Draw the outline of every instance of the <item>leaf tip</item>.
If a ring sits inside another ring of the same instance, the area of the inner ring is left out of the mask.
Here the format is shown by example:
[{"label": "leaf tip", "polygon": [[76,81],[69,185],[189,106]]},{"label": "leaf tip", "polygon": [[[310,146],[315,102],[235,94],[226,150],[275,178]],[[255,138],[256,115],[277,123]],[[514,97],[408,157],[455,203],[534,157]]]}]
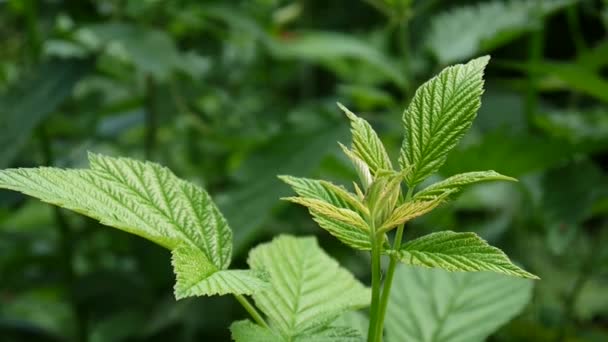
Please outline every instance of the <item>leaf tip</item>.
[{"label": "leaf tip", "polygon": [[359,118],[351,111],[339,102],[337,102],[337,105],[345,114],[351,121],[355,121]]}]

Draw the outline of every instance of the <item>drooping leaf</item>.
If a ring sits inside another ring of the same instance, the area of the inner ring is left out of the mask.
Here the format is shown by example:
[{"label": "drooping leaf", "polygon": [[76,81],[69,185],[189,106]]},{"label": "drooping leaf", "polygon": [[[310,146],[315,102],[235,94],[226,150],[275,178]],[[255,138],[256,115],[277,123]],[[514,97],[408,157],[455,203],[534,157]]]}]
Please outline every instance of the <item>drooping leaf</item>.
[{"label": "drooping leaf", "polygon": [[365,162],[369,166],[371,173],[375,175],[380,170],[392,170],[392,164],[383,144],[376,133],[367,121],[357,116],[341,104],[339,102],[338,105],[342,111],[346,114],[351,121],[352,145],[352,149],[356,156]]},{"label": "drooping leaf", "polygon": [[89,154],[90,169],[67,169],[51,168],[11,169],[0,171],[0,188],[14,190],[40,199],[45,202],[69,209],[98,220],[103,224],[140,236],[171,250],[177,278],[176,297],[225,293],[250,294],[261,281],[255,282],[248,271],[223,271],[230,265],[232,248],[232,233],[226,221],[206,192],[199,187],[178,178],[168,169],[149,162],[141,162],[126,158],[115,158],[94,154]]},{"label": "drooping leaf", "polygon": [[434,18],[431,23],[430,33],[427,39],[427,45],[442,64],[457,62],[475,55],[476,53],[485,52],[505,44],[523,34],[535,28],[539,19],[576,1],[570,0],[536,1],[524,0],[511,0],[509,1],[498,1],[484,2],[477,4],[453,9],[439,15]]},{"label": "drooping leaf", "polygon": [[90,62],[81,60],[67,59],[65,60],[52,60],[40,65],[34,69],[31,75],[10,87],[6,93],[0,95],[0,168],[8,167],[18,154],[36,126],[46,117],[55,111],[58,106],[70,96],[76,83],[86,75],[90,68]]},{"label": "drooping leaf", "polygon": [[481,342],[501,326],[505,324],[522,310],[531,297],[532,281],[525,279],[519,279],[486,272],[472,273],[453,273],[440,270],[399,266],[396,271],[387,311],[386,326],[386,341],[391,342],[413,341],[426,342]]},{"label": "drooping leaf", "polygon": [[398,253],[401,262],[406,264],[431,268],[439,268],[449,271],[464,271],[468,272],[489,271],[519,277],[534,279],[538,279],[538,277],[520,268],[512,263],[503,251],[490,245],[476,234],[471,232],[461,233],[449,231],[443,231],[430,234],[414,240],[409,241],[402,245]]},{"label": "drooping leaf", "polygon": [[369,236],[370,232],[365,220],[361,215],[368,215],[367,210],[358,200],[355,195],[349,193],[345,190],[328,182],[316,180],[286,176],[281,176],[280,179],[289,184],[300,197],[296,197],[284,198],[290,201],[307,207],[317,223],[331,234],[346,244],[354,248],[365,250],[371,249]]},{"label": "drooping leaf", "polygon": [[445,69],[439,74],[424,84],[417,90],[411,103],[403,115],[403,122],[405,130],[405,135],[401,151],[400,162],[402,169],[411,168],[406,177],[406,182],[411,187],[416,185],[438,170],[445,161],[447,154],[456,144],[469,128],[481,103],[480,99],[483,92],[483,71],[489,60],[488,56],[475,59],[465,64],[452,66]]},{"label": "drooping leaf", "polygon": [[250,252],[248,262],[252,270],[267,274],[271,285],[270,289],[257,292],[253,295],[256,305],[266,314],[271,330],[285,341],[316,341],[315,336],[322,340],[323,335],[327,339],[333,335],[342,338],[357,336],[356,331],[348,329],[329,328],[334,320],[344,312],[361,308],[370,304],[371,292],[322,250],[314,238],[298,238],[290,236],[279,236],[271,242],[258,246]]},{"label": "drooping leaf", "polygon": [[455,175],[444,180],[433,184],[420,191],[414,196],[414,200],[430,200],[447,192],[455,193],[460,191],[464,186],[475,183],[495,180],[516,181],[516,179],[502,175],[492,170],[488,171],[483,171],[469,172]]}]

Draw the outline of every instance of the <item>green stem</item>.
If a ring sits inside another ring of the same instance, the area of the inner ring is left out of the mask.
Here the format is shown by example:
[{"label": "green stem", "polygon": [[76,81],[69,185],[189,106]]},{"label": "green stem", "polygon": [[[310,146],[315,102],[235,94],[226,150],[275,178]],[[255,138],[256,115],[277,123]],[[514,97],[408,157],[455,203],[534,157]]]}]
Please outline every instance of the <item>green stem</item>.
[{"label": "green stem", "polygon": [[373,342],[377,331],[377,311],[379,304],[381,285],[381,279],[380,275],[381,269],[381,240],[380,245],[376,237],[373,217],[370,221],[371,230],[370,228],[372,244],[372,263],[371,267],[372,275],[372,298],[370,310],[370,324],[368,330],[368,342]]},{"label": "green stem", "polygon": [[256,309],[244,296],[240,295],[234,295],[237,300],[253,318],[257,324],[265,328],[269,328],[269,327],[261,315]]},{"label": "green stem", "polygon": [[[397,256],[391,255],[390,261],[387,272],[386,280],[385,280],[378,309],[376,329],[374,341],[382,342],[384,319],[385,321],[387,307],[395,271],[398,260]],[[393,246],[393,250],[397,251],[400,249],[402,241],[404,228],[404,223],[403,225],[398,226]],[[409,201],[413,194],[413,186],[408,189],[405,201]]]}]

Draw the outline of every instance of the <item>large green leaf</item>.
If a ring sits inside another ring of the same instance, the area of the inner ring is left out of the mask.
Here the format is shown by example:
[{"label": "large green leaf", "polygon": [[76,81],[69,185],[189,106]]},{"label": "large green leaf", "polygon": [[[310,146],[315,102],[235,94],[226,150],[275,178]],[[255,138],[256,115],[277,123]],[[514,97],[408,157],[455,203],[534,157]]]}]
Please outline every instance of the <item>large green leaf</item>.
[{"label": "large green leaf", "polygon": [[390,342],[415,341],[420,342],[482,342],[493,332],[520,312],[530,299],[532,287],[532,281],[525,279],[519,279],[486,272],[472,273],[456,273],[412,267],[399,266],[396,271],[393,288],[390,298],[386,323],[386,340]]},{"label": "large green leaf", "polygon": [[475,59],[466,64],[457,65],[446,68],[439,74],[424,84],[417,90],[411,103],[403,115],[403,122],[405,130],[405,135],[401,151],[400,162],[402,169],[410,169],[406,176],[406,181],[410,187],[418,184],[441,167],[445,161],[447,154],[456,144],[469,128],[481,104],[481,95],[483,91],[483,72],[489,60],[488,56]]},{"label": "large green leaf", "polygon": [[510,1],[498,1],[484,2],[447,11],[435,17],[431,23],[430,33],[427,39],[427,45],[442,64],[452,63],[471,57],[477,53],[487,51],[505,44],[526,32],[535,28],[539,21],[540,17],[547,15],[565,6],[576,2],[571,0],[536,1],[526,0],[512,0]]},{"label": "large green leaf", "polygon": [[284,198],[290,201],[307,207],[317,223],[338,239],[351,247],[363,250],[370,250],[371,248],[369,227],[366,223],[365,218],[369,214],[367,210],[357,199],[354,195],[349,193],[344,189],[325,181],[287,176],[280,176],[282,180],[291,186],[300,197],[296,197]]},{"label": "large green leaf", "polygon": [[503,251],[492,246],[472,232],[460,233],[449,231],[443,231],[430,234],[403,244],[398,252],[401,262],[406,264],[434,268],[439,268],[449,271],[489,271],[514,276],[534,279],[538,279],[538,277],[520,268],[512,263]]},{"label": "large green leaf", "polygon": [[499,180],[516,181],[516,179],[502,175],[492,170],[488,171],[483,171],[469,172],[455,175],[444,180],[433,184],[418,192],[414,197],[415,200],[431,200],[440,195],[450,192],[452,193],[460,191],[464,186],[475,183],[488,181]]},{"label": "large green leaf", "polygon": [[172,251],[177,281],[174,294],[178,297],[232,293],[252,294],[263,281],[257,281],[246,271],[224,271],[230,265],[232,248],[232,233],[226,221],[206,192],[199,187],[178,178],[168,169],[149,162],[141,162],[126,158],[114,158],[93,154],[89,154],[90,169],[67,169],[52,168],[10,169],[0,172],[0,187],[21,192],[58,206],[75,211],[98,220],[102,223],[148,239]]},{"label": "large green leaf", "polygon": [[76,83],[85,76],[90,68],[90,63],[85,60],[51,60],[36,67],[31,74],[18,83],[11,86],[8,91],[0,96],[0,168],[4,168],[10,165],[30,136],[33,129],[46,117],[55,111],[59,105],[70,96]]},{"label": "large green leaf", "polygon": [[[320,341],[327,340],[350,341],[359,335],[354,329],[333,327],[331,323],[339,316],[345,312],[367,306],[371,298],[370,291],[322,250],[314,238],[298,238],[290,236],[279,236],[271,242],[258,246],[250,252],[248,262],[252,270],[264,273],[269,277],[271,288],[256,293],[253,297],[257,305],[267,317],[270,331],[249,323],[239,322],[232,326],[233,335],[244,339],[249,334],[260,340],[268,340],[269,336],[276,336],[275,341]],[[337,339],[329,339],[333,334]]]}]

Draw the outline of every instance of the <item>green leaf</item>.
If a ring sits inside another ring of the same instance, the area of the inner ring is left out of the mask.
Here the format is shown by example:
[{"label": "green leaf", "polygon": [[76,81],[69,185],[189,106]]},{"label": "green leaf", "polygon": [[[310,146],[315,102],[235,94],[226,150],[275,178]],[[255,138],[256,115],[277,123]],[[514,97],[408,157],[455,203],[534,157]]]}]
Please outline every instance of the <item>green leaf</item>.
[{"label": "green leaf", "polygon": [[410,188],[418,184],[440,168],[445,161],[447,154],[457,143],[469,128],[481,103],[480,99],[483,92],[483,71],[489,60],[488,56],[475,59],[466,64],[457,65],[446,68],[439,74],[424,84],[417,90],[411,103],[403,115],[403,122],[405,130],[405,135],[401,150],[400,161],[402,169],[411,168],[410,172],[406,175],[406,181]]},{"label": "green leaf", "polygon": [[344,189],[325,181],[287,176],[280,176],[279,178],[291,186],[300,197],[283,198],[292,202],[306,206],[317,223],[338,239],[351,247],[363,250],[370,250],[371,246],[369,237],[370,233],[365,220],[361,215],[369,215],[366,208],[359,202],[355,195],[349,193]]},{"label": "green leaf", "polygon": [[200,248],[185,245],[173,250],[172,257],[172,262],[177,278],[174,290],[175,295],[177,299],[195,296],[204,295],[246,294],[251,295],[256,291],[265,287],[267,283],[254,273],[248,270],[219,270],[211,263],[205,262],[206,257]]},{"label": "green leaf", "polygon": [[489,271],[514,276],[533,279],[539,279],[538,277],[520,268],[512,263],[504,252],[497,248],[490,245],[476,234],[471,232],[461,233],[449,231],[443,231],[430,234],[403,244],[398,253],[401,262],[411,265],[422,266],[430,268],[439,268],[449,271],[464,271],[468,272]]},{"label": "green leaf", "polygon": [[351,121],[352,145],[352,149],[355,155],[365,162],[369,167],[372,174],[376,175],[379,170],[392,170],[393,168],[389,157],[383,144],[376,133],[367,121],[357,116],[341,104],[339,102],[338,105]]},{"label": "green leaf", "polygon": [[54,112],[58,106],[70,96],[76,83],[86,75],[90,69],[91,63],[87,61],[68,59],[64,60],[52,60],[38,66],[33,70],[32,74],[27,76],[18,83],[11,85],[5,93],[0,96],[0,168],[9,167],[30,137],[34,128],[48,116]]},{"label": "green leaf", "polygon": [[571,0],[536,1],[522,0],[512,0],[510,1],[491,1],[453,9],[435,16],[430,25],[430,33],[427,39],[427,45],[442,64],[453,63],[470,57],[480,52],[487,51],[506,44],[524,33],[533,30],[539,23],[539,19],[559,9],[575,2]]},{"label": "green leaf", "polygon": [[230,328],[233,340],[237,342],[261,342],[274,341],[297,342],[362,342],[364,340],[358,331],[354,329],[346,327],[326,327],[319,331],[301,335],[294,338],[286,338],[276,334],[270,329],[259,326],[247,320],[233,323]]},{"label": "green leaf", "polygon": [[447,192],[454,193],[459,192],[464,186],[475,183],[495,180],[518,181],[514,178],[502,175],[492,170],[487,171],[480,171],[464,173],[452,176],[442,181],[433,184],[427,187],[416,194],[413,199],[416,200],[431,200]]},{"label": "green leaf", "polygon": [[515,316],[523,309],[530,299],[533,282],[526,279],[519,279],[486,272],[472,273],[456,273],[412,267],[399,266],[395,273],[394,284],[390,296],[386,321],[386,341],[391,342],[413,341],[422,342],[480,342],[485,340],[488,336]]},{"label": "green leaf", "polygon": [[292,38],[288,40],[275,42],[271,46],[271,50],[277,57],[282,58],[299,59],[312,62],[329,63],[344,59],[354,59],[362,62],[372,67],[385,77],[401,88],[407,84],[404,74],[399,65],[379,49],[365,41],[352,36],[338,33],[326,32],[299,32]]},{"label": "green leaf", "polygon": [[178,178],[168,169],[154,163],[137,161],[126,158],[115,158],[89,153],[90,169],[68,169],[50,168],[12,169],[0,171],[0,187],[17,191],[40,199],[45,202],[69,209],[98,220],[102,223],[145,238],[171,250],[177,278],[176,297],[231,293],[250,294],[260,282],[252,282],[253,276],[244,271],[217,272],[227,269],[231,261],[232,233],[226,221],[206,192],[199,187]]},{"label": "green leaf", "polygon": [[384,221],[378,230],[379,233],[384,233],[397,226],[405,223],[415,218],[423,215],[429,212],[441,204],[444,200],[451,192],[451,190],[440,195],[426,199],[416,199],[406,202],[394,209],[390,216]]},{"label": "green leaf", "polygon": [[337,317],[347,311],[361,308],[369,305],[371,294],[369,290],[320,248],[315,238],[298,238],[290,236],[279,236],[271,242],[259,246],[251,251],[248,260],[251,269],[268,275],[272,289],[256,292],[253,296],[256,304],[267,316],[271,329],[285,341],[300,340],[316,340],[305,336],[322,333],[327,336],[337,333],[335,329],[326,330]]}]

